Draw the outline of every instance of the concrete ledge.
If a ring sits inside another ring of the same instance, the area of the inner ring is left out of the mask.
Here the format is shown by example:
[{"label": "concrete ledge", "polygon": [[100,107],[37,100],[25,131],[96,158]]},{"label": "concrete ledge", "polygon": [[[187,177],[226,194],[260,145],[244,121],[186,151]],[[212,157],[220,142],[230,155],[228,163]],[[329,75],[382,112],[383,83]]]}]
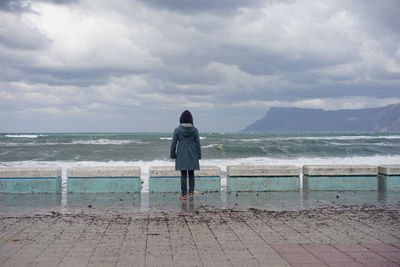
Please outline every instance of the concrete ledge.
[{"label": "concrete ledge", "polygon": [[140,177],[141,171],[140,167],[132,166],[123,166],[119,167],[76,167],[67,169],[67,193],[127,193],[140,192],[141,185],[141,181]]},{"label": "concrete ledge", "polygon": [[380,165],[382,166],[378,166],[378,172],[379,174],[388,175],[400,175],[400,165]]},{"label": "concrete ledge", "polygon": [[76,167],[67,169],[67,177],[110,177],[108,178],[117,177],[141,177],[141,168],[136,166],[123,166],[115,167]]},{"label": "concrete ledge", "polygon": [[0,193],[61,193],[61,168],[0,168]]},{"label": "concrete ledge", "polygon": [[379,191],[400,191],[400,165],[383,165],[378,167],[378,187]]},{"label": "concrete ledge", "polygon": [[279,166],[279,165],[274,166],[266,165],[231,165],[227,167],[227,175],[230,176],[242,177],[259,176],[300,176],[300,170],[297,166],[283,165]]},{"label": "concrete ledge", "polygon": [[377,166],[365,165],[304,165],[303,168],[303,174],[310,176],[365,176],[376,176],[378,171]]},{"label": "concrete ledge", "polygon": [[8,167],[6,168],[0,168],[0,178],[35,178],[33,177],[40,178],[38,177],[54,178],[61,177],[61,168],[18,168]]},{"label": "concrete ledge", "polygon": [[[175,166],[153,166],[149,168],[149,192],[180,192],[180,178],[181,176],[180,171],[175,171]],[[220,171],[219,167],[215,166],[201,166],[199,171],[195,171],[195,191],[204,192],[219,192],[221,186],[220,175]]]},{"label": "concrete ledge", "polygon": [[227,190],[236,192],[277,191],[296,191],[300,190],[300,180],[299,176],[300,172],[299,168],[295,166],[279,166],[257,165],[237,165],[233,166],[227,166]]}]

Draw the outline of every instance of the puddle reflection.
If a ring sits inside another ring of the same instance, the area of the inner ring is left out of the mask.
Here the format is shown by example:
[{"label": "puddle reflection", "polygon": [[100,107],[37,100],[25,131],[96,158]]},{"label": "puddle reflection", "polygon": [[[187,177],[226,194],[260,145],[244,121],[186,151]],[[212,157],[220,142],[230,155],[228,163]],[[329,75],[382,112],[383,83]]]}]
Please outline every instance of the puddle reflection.
[{"label": "puddle reflection", "polygon": [[188,212],[218,210],[222,209],[243,210],[255,209],[279,211],[285,211],[311,209],[329,207],[341,208],[341,207],[370,205],[380,208],[400,209],[400,193],[395,191],[326,191],[274,192],[229,192],[224,191],[212,193],[200,193],[184,201],[178,200],[179,194],[173,193],[131,193],[117,194],[113,193],[103,194],[66,194],[66,201],[62,201],[62,194],[0,194],[0,215],[24,215],[60,212],[69,213],[135,213],[142,212],[146,213],[165,212]]}]

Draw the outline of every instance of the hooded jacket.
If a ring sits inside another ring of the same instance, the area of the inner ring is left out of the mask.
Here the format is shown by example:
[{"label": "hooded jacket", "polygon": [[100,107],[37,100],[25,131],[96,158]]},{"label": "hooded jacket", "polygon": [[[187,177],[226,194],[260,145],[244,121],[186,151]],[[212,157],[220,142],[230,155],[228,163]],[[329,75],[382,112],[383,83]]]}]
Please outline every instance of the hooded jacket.
[{"label": "hooded jacket", "polygon": [[175,159],[175,170],[200,170],[199,159],[201,159],[201,150],[199,134],[197,128],[193,126],[189,127],[185,127],[181,125],[174,130],[174,132],[170,152],[170,158]]}]

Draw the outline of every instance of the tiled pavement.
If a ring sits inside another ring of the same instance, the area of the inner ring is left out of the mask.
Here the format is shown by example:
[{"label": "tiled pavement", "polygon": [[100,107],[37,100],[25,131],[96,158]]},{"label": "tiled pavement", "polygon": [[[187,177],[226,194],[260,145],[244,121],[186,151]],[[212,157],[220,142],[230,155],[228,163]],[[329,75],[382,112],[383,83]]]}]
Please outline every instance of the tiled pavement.
[{"label": "tiled pavement", "polygon": [[7,266],[291,266],[400,266],[400,210],[369,210],[356,208],[341,210],[323,209],[296,211],[237,211],[227,210],[168,213],[94,214],[83,213],[0,217],[0,266]]}]

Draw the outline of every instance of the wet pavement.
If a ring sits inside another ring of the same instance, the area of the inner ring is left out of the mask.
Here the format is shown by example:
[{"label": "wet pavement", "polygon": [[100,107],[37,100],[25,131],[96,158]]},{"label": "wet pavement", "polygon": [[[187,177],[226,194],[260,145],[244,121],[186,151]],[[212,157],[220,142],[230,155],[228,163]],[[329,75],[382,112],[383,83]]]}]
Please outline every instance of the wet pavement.
[{"label": "wet pavement", "polygon": [[59,195],[45,194],[0,194],[0,266],[400,266],[400,192],[290,192],[228,193],[224,192],[196,194],[194,198],[183,201],[178,201],[178,194],[147,193],[137,194],[63,194]]},{"label": "wet pavement", "polygon": [[319,192],[243,192],[231,193],[223,191],[216,193],[197,193],[194,198],[190,198],[186,201],[179,201],[176,193],[141,193],[118,194],[114,193],[102,194],[0,194],[0,216],[22,216],[40,214],[50,214],[55,212],[65,214],[83,213],[87,214],[128,213],[158,213],[163,212],[176,213],[196,211],[209,211],[222,210],[245,211],[252,209],[271,211],[290,211],[309,210],[325,208],[345,209],[354,206],[370,206],[375,208],[400,210],[400,192],[350,191],[333,192],[335,191]]}]

